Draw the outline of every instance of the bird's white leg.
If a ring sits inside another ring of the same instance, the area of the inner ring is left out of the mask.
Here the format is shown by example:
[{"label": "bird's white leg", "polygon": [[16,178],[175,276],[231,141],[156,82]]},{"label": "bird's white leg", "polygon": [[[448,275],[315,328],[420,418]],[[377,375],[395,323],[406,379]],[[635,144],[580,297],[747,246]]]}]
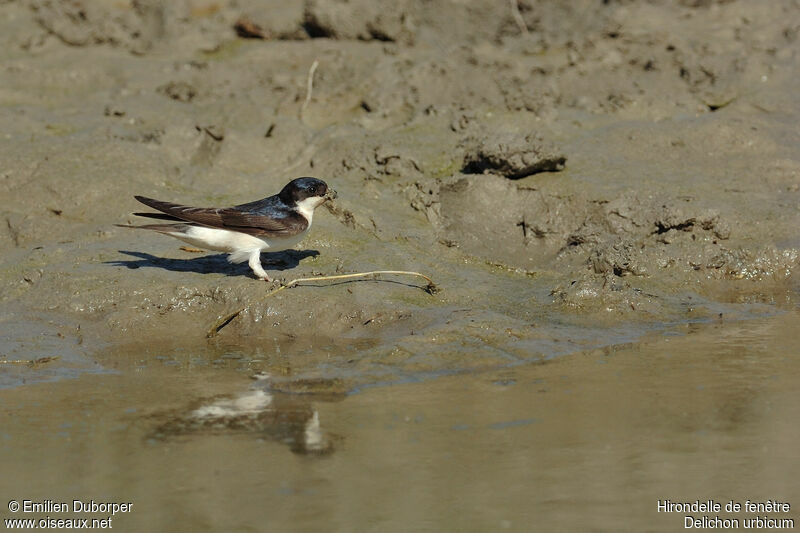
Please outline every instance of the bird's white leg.
[{"label": "bird's white leg", "polygon": [[266,272],[263,268],[260,261],[260,249],[255,249],[251,254],[249,258],[248,263],[250,267],[259,279],[265,281],[270,282],[271,280]]}]

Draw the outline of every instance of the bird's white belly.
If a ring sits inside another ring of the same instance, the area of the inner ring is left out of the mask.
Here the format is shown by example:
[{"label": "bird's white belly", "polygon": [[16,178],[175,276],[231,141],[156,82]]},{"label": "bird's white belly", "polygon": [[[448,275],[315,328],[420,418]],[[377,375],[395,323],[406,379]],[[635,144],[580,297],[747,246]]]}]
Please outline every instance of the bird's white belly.
[{"label": "bird's white belly", "polygon": [[170,232],[170,235],[195,246],[210,250],[226,252],[236,255],[231,258],[235,262],[247,260],[243,254],[259,250],[275,252],[285,250],[293,247],[301,241],[308,230],[291,237],[283,238],[262,238],[243,233],[222,229],[198,226],[191,226],[180,232]]}]

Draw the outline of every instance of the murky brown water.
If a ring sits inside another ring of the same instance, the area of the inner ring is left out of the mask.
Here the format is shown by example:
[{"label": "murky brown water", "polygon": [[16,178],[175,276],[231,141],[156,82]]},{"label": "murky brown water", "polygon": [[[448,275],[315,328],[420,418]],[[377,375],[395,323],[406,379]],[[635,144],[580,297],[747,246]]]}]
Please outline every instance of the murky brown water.
[{"label": "murky brown water", "polygon": [[[80,378],[0,390],[0,493],[3,497],[2,518],[106,518],[110,513],[8,513],[7,500],[134,502],[130,512],[115,514],[111,523],[117,530],[186,531],[396,531],[587,530],[672,531],[683,527],[685,513],[657,513],[657,500],[777,500],[791,503],[790,513],[759,513],[774,518],[798,519],[800,463],[797,452],[800,413],[799,364],[796,336],[800,313],[795,311],[769,318],[741,322],[683,326],[629,347],[591,351],[493,372],[458,375],[409,384],[367,388],[350,395],[337,393],[335,382],[324,395],[275,392],[269,388],[270,378],[253,379],[235,357],[208,365],[171,357],[127,367],[117,374],[83,374]],[[299,390],[314,390],[318,384],[304,383]]]}]

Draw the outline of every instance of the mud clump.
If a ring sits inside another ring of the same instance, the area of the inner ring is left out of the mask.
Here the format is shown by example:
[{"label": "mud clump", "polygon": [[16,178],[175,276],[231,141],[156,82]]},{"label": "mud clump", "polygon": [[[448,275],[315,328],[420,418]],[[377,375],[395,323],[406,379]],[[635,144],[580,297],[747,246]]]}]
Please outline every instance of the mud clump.
[{"label": "mud clump", "polygon": [[236,7],[240,10],[240,14],[233,24],[233,29],[239,37],[249,39],[276,40],[304,40],[310,37],[303,27],[304,6],[303,2],[283,2],[272,0],[247,0],[237,2]]},{"label": "mud clump", "polygon": [[436,187],[419,187],[414,201],[419,209],[425,209],[432,221],[437,220],[441,238],[449,242],[457,243],[465,252],[498,262],[525,269],[541,266],[551,261],[562,248],[572,228],[585,214],[589,203],[578,195],[561,194],[537,190],[493,174],[481,175],[460,174],[443,181],[438,188],[438,197],[434,194]]},{"label": "mud clump", "polygon": [[439,231],[441,240],[455,244],[468,253],[524,269],[552,268],[581,270],[587,266],[597,274],[646,276],[659,268],[680,267],[685,271],[697,270],[697,264],[716,265],[726,248],[723,244],[731,235],[730,223],[715,210],[701,207],[668,195],[649,197],[630,191],[611,199],[586,195],[581,191],[560,189],[554,184],[539,186],[529,182],[510,181],[495,175],[476,176],[463,174],[439,181],[417,182],[406,190],[411,206],[425,214],[429,221]]},{"label": "mud clump", "polygon": [[349,40],[399,42],[409,45],[414,43],[413,23],[409,14],[409,2],[358,0],[343,2],[335,0],[307,0],[302,26],[311,38],[325,38]]},{"label": "mud clump", "polygon": [[179,81],[174,81],[159,87],[156,91],[174,100],[187,103],[192,101],[197,94],[196,88],[187,82]]},{"label": "mud clump", "polygon": [[322,38],[337,40],[346,40],[395,42],[407,45],[414,44],[415,27],[410,14],[413,10],[410,1],[396,2],[361,0],[342,1],[336,0],[307,0],[303,2],[269,2],[249,1],[242,8],[242,13],[233,24],[234,31],[240,38],[270,40],[300,40]]},{"label": "mud clump", "polygon": [[471,138],[465,141],[466,151],[462,171],[467,174],[477,174],[488,172],[499,174],[510,179],[518,179],[542,172],[554,172],[562,170],[566,162],[566,157],[556,146],[534,133],[523,136],[508,133],[485,137],[481,139]]},{"label": "mud clump", "polygon": [[646,257],[641,253],[642,247],[637,248],[635,244],[631,242],[618,242],[606,248],[599,248],[592,251],[588,260],[594,273],[601,274],[611,273],[619,277],[630,274],[638,276],[643,276],[647,274]]},{"label": "mud clump", "polygon": [[628,315],[634,313],[640,317],[648,317],[652,318],[662,316],[668,311],[669,305],[665,303],[664,294],[656,294],[643,290],[639,285],[614,275],[606,275],[600,276],[585,272],[576,274],[570,281],[558,283],[551,291],[550,295],[555,304],[571,310],[584,312],[601,310],[606,312],[611,311],[619,314]]},{"label": "mud clump", "polygon": [[568,247],[602,243],[610,236],[644,239],[654,243],[670,244],[685,240],[695,241],[702,240],[728,240],[731,233],[730,224],[720,216],[719,212],[713,209],[702,208],[692,205],[689,201],[663,195],[655,197],[647,197],[631,191],[610,200],[598,199],[593,202],[595,206],[575,231],[570,234],[566,243]]},{"label": "mud clump", "polygon": [[[439,231],[440,241],[495,264],[503,264],[528,271],[555,271],[570,278],[570,283],[558,283],[552,290],[553,299],[572,308],[593,309],[604,306],[629,311],[648,309],[656,316],[666,295],[660,288],[643,295],[642,285],[692,279],[701,282],[707,279],[765,279],[784,276],[796,267],[793,254],[781,254],[770,248],[760,248],[744,253],[740,245],[729,244],[732,234],[730,218],[688,199],[664,194],[651,196],[630,190],[613,198],[590,196],[581,191],[534,184],[527,180],[513,182],[489,173],[483,176],[459,175],[439,181],[417,182],[405,191],[413,207],[422,212]],[[640,279],[632,283],[622,278]]]},{"label": "mud clump", "polygon": [[145,1],[133,1],[130,8],[114,7],[95,2],[85,2],[70,0],[35,0],[30,5],[35,14],[35,18],[42,28],[66,44],[73,46],[84,46],[102,44],[108,44],[122,47],[139,54],[147,52],[157,40],[164,36],[165,8],[158,3]]}]

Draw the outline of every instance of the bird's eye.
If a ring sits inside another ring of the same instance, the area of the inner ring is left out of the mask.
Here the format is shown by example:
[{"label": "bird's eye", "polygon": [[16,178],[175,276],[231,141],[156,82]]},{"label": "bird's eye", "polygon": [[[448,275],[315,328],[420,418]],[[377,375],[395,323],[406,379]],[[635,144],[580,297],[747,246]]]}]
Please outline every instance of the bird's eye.
[{"label": "bird's eye", "polygon": [[309,188],[309,193],[313,195],[314,194],[316,193],[316,188],[313,186]]}]

